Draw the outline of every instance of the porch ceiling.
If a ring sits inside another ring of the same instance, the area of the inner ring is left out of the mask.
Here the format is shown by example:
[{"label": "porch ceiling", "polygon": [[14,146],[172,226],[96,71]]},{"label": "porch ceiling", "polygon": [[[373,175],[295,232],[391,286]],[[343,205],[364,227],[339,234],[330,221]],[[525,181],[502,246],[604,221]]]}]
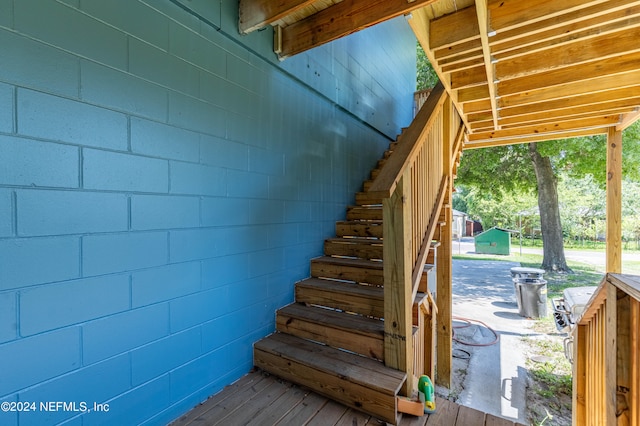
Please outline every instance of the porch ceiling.
[{"label": "porch ceiling", "polygon": [[391,18],[411,13],[410,24],[461,115],[467,128],[466,148],[529,142],[606,133],[611,126],[621,130],[640,118],[640,0],[388,0],[240,0],[240,32],[248,32],[267,25],[276,26],[274,49],[283,59]]}]

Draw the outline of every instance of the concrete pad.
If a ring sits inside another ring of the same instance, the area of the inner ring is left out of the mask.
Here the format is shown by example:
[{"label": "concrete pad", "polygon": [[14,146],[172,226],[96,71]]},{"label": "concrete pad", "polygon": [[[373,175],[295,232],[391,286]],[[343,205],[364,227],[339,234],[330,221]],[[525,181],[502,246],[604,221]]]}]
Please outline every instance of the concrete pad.
[{"label": "concrete pad", "polygon": [[[494,261],[453,260],[453,316],[479,321],[485,324],[472,321],[470,327],[463,321],[454,319],[454,338],[473,345],[455,343],[454,347],[463,349],[471,354],[462,391],[457,402],[479,410],[522,423],[526,423],[526,403],[525,394],[527,377],[522,336],[535,334],[531,328],[534,321],[519,316],[510,271],[512,267],[520,266],[519,263]],[[488,327],[492,328],[499,336],[499,341],[494,344],[495,336]]]}]

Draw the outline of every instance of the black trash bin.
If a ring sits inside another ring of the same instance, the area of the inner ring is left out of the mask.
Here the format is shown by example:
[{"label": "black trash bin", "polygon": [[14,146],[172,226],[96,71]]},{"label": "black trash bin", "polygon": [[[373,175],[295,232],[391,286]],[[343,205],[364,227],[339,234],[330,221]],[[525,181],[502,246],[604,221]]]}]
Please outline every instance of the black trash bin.
[{"label": "black trash bin", "polygon": [[512,279],[514,284],[516,299],[520,316],[531,318],[542,318],[547,316],[547,281],[542,278],[545,271],[540,269],[516,267],[511,269]]}]

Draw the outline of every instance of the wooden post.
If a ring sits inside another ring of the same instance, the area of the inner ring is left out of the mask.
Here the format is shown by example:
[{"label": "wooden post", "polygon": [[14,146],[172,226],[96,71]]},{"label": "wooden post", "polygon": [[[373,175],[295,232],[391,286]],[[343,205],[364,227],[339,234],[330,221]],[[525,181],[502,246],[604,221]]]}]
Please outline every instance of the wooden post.
[{"label": "wooden post", "polygon": [[453,140],[452,123],[453,113],[451,101],[448,97],[443,105],[443,153],[443,174],[449,176],[443,207],[441,212],[440,219],[444,224],[440,229],[440,246],[438,254],[436,297],[438,311],[436,316],[437,326],[437,354],[436,383],[447,388],[451,386],[452,346],[452,222],[452,211],[450,207],[452,199],[452,146]]},{"label": "wooden post", "polygon": [[383,247],[384,269],[384,339],[385,365],[407,373],[407,378],[402,393],[406,396],[410,396],[415,387],[413,370],[414,360],[412,325],[412,311],[413,305],[412,294],[411,217],[411,199],[410,176],[406,171],[398,183],[392,197],[383,199],[383,232],[384,240]]},{"label": "wooden post", "polygon": [[606,272],[611,273],[622,273],[622,199],[621,195],[622,183],[622,132],[612,127],[608,130],[607,141],[607,171],[606,194],[606,221],[607,225],[606,234]]},{"label": "wooden post", "polygon": [[586,343],[587,335],[587,326],[579,324],[574,332],[573,365],[573,404],[572,426],[580,426],[586,424],[586,408],[585,404],[586,382],[586,371],[587,347]]},{"label": "wooden post", "polygon": [[602,390],[602,396],[605,400],[605,410],[604,417],[607,425],[616,425],[617,377],[617,287],[607,281],[606,284],[606,314],[604,330],[604,340],[602,343],[604,346],[604,387]]}]

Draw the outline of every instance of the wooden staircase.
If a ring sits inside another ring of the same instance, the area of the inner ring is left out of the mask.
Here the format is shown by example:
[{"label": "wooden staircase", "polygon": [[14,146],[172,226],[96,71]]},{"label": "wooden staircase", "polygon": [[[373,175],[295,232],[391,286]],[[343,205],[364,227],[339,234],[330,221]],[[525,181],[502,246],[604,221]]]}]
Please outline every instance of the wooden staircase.
[{"label": "wooden staircase", "polygon": [[[254,345],[254,362],[256,366],[275,375],[308,387],[348,406],[368,413],[390,423],[397,423],[396,398],[406,378],[406,373],[384,366],[384,325],[383,276],[382,204],[372,204],[364,192],[356,196],[357,205],[348,207],[345,221],[336,222],[336,237],[325,240],[323,256],[311,260],[311,277],[295,284],[295,302],[278,310],[276,314],[276,332]],[[374,180],[385,161],[384,157],[370,174]],[[390,155],[395,146],[395,141],[384,154],[385,159]],[[424,294],[418,293],[418,304],[424,300]],[[369,186],[371,181],[366,181],[364,187]]]},{"label": "wooden staircase", "polygon": [[[417,386],[416,377],[425,374],[435,377],[435,340],[442,337],[442,355],[437,361],[443,360],[444,381],[450,368],[450,310],[445,303],[440,310],[431,296],[436,290],[435,277],[439,275],[437,288],[442,287],[444,302],[450,301],[450,267],[436,274],[434,264],[436,231],[439,226],[446,259],[450,259],[450,210],[443,208],[450,198],[453,167],[449,165],[460,150],[463,128],[441,84],[411,124],[384,154],[355,198],[356,204],[347,208],[346,220],[336,222],[336,237],[325,240],[323,256],[311,260],[311,277],[295,284],[295,303],[278,310],[276,314],[276,332],[254,344],[254,364],[263,370],[311,389],[350,407],[367,413],[389,423],[398,424],[397,395],[410,395]],[[436,313],[440,322],[436,331]]]}]

